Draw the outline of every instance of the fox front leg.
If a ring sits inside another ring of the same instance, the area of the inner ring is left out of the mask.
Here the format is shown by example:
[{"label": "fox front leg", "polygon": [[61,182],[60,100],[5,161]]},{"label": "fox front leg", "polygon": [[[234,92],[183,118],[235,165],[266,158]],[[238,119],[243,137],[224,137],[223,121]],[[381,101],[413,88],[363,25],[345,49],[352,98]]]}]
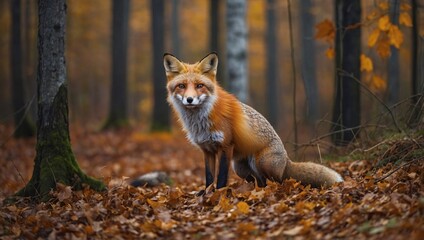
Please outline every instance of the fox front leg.
[{"label": "fox front leg", "polygon": [[209,152],[203,151],[204,155],[205,173],[205,179],[206,181],[205,190],[203,190],[199,191],[198,196],[204,195],[207,188],[214,183],[215,169],[215,164],[216,160],[215,154]]},{"label": "fox front leg", "polygon": [[231,146],[227,148],[222,153],[218,155],[219,157],[219,169],[217,179],[217,189],[221,188],[226,186],[228,181],[229,165],[233,155],[233,146]]}]

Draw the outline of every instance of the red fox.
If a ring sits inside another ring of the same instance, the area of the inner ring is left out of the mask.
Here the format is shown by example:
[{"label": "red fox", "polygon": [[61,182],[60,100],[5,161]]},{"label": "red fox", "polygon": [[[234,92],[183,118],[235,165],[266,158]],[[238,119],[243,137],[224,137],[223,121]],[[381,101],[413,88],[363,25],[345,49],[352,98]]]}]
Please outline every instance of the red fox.
[{"label": "red fox", "polygon": [[267,179],[281,183],[285,179],[292,177],[303,184],[315,187],[324,186],[329,186],[337,182],[343,182],[342,178],[338,173],[331,169],[321,165],[309,162],[292,162],[289,158],[281,140],[270,124],[262,115],[252,108],[236,99],[236,97],[222,89],[216,81],[216,75],[218,63],[218,58],[215,53],[211,53],[195,64],[183,63],[174,56],[168,53],[164,55],[164,66],[167,78],[167,87],[168,95],[167,100],[176,114],[190,142],[201,149],[204,155],[206,183],[206,188],[216,182],[216,188],[226,187],[229,167],[231,160],[233,169],[238,176],[250,182],[256,181],[258,187],[265,187]]}]

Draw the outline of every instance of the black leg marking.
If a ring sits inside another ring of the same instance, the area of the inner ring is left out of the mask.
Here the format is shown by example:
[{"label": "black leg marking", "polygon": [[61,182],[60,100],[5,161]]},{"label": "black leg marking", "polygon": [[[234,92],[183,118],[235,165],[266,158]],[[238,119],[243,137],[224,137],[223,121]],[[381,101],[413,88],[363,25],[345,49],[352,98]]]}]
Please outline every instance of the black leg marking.
[{"label": "black leg marking", "polygon": [[219,166],[219,170],[217,180],[217,189],[224,187],[227,185],[228,178],[229,164],[228,160],[225,154],[226,153],[223,153],[220,160]]},{"label": "black leg marking", "polygon": [[205,172],[206,184],[205,188],[209,187],[214,181],[214,177],[212,173],[208,163],[206,159],[205,161]]}]

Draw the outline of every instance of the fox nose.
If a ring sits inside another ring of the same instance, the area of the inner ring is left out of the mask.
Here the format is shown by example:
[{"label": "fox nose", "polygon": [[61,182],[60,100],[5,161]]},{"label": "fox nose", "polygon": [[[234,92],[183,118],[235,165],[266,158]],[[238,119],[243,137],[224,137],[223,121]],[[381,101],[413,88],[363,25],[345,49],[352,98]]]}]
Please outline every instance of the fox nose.
[{"label": "fox nose", "polygon": [[187,101],[190,105],[193,101],[193,98],[192,97],[188,97],[187,100]]}]

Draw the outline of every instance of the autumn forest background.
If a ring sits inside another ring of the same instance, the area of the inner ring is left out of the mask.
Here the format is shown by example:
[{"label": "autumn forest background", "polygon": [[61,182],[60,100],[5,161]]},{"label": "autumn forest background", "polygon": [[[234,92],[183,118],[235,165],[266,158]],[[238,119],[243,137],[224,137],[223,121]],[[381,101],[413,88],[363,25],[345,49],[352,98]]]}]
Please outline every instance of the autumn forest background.
[{"label": "autumn forest background", "polygon": [[[79,165],[84,172],[105,182],[109,190],[99,193],[87,188],[81,191],[72,191],[73,187],[60,184],[50,194],[55,197],[47,203],[35,203],[27,198],[14,203],[1,203],[0,237],[86,237],[103,238],[112,236],[154,238],[206,238],[210,236],[232,238],[259,238],[303,236],[309,238],[381,237],[386,236],[419,238],[423,236],[424,190],[423,160],[424,102],[424,1],[418,0],[301,0],[259,0],[239,1],[231,15],[228,0],[135,0],[129,1],[83,0],[67,0],[65,50],[69,113],[69,125],[72,147]],[[219,56],[218,81],[228,90],[266,116],[278,133],[293,160],[318,162],[331,167],[343,175],[346,181],[329,189],[314,189],[290,180],[261,189],[232,175],[229,187],[197,198],[196,194],[204,184],[204,172],[201,152],[187,142],[166,102],[165,77],[162,62],[162,53],[169,52],[186,62],[196,62],[214,50]],[[2,0],[0,4],[0,156],[0,200],[5,200],[26,185],[31,177],[36,153],[38,42],[38,1],[24,0]],[[234,87],[229,56],[232,49],[228,19],[245,8],[246,46],[242,61],[246,65],[245,92],[241,93]],[[153,171],[164,171],[173,182],[150,188],[135,188],[128,184],[132,179]]]}]

